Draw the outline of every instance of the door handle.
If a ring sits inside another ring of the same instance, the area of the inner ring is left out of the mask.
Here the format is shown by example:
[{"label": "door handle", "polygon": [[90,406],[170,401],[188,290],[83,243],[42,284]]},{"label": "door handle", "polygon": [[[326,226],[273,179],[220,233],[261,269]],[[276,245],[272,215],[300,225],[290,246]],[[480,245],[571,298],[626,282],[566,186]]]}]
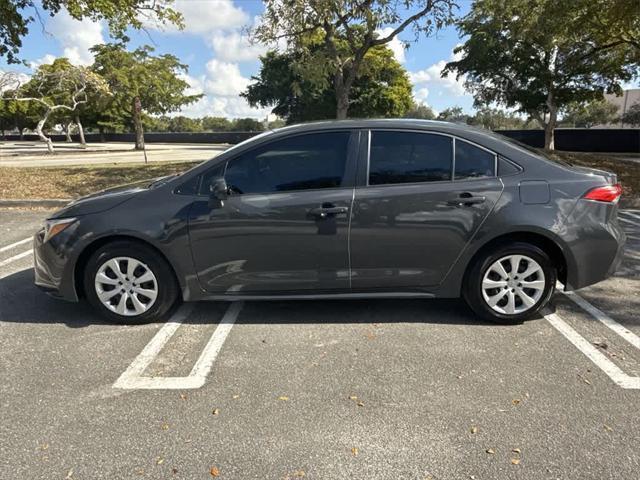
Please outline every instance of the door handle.
[{"label": "door handle", "polygon": [[327,206],[325,207],[320,207],[314,208],[309,211],[309,214],[321,218],[325,218],[331,215],[336,215],[345,214],[349,212],[349,208],[345,206]]},{"label": "door handle", "polygon": [[460,194],[458,199],[447,201],[447,205],[460,206],[471,206],[471,205],[484,203],[486,200],[486,196],[475,196],[467,192]]}]

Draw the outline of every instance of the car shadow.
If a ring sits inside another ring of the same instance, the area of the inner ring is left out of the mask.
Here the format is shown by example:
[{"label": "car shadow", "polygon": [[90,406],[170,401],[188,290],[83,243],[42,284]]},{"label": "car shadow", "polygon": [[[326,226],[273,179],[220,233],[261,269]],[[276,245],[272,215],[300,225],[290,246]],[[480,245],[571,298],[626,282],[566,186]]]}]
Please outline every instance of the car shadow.
[{"label": "car shadow", "polygon": [[[246,301],[237,320],[237,324],[305,324],[326,323],[330,324],[399,323],[416,323],[470,325],[496,325],[482,319],[474,314],[462,299],[351,299],[339,300]],[[76,303],[55,299],[38,289],[33,283],[33,269],[25,269],[0,279],[0,320],[4,322],[42,324],[63,324],[71,328],[80,328],[92,325],[118,325],[96,313],[86,301]],[[184,323],[215,323],[220,321],[226,308],[226,302],[194,302],[194,308]]]}]

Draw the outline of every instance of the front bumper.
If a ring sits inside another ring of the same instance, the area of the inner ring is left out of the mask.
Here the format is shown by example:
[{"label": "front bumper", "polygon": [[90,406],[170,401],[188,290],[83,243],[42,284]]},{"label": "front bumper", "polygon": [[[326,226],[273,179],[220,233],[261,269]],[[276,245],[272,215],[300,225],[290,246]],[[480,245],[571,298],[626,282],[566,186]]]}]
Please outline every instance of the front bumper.
[{"label": "front bumper", "polygon": [[33,243],[34,255],[34,282],[37,287],[54,297],[70,301],[78,301],[78,296],[75,287],[73,275],[73,270],[69,264],[67,251],[64,247],[64,244],[55,240],[44,243],[44,229],[42,229],[34,235]]}]

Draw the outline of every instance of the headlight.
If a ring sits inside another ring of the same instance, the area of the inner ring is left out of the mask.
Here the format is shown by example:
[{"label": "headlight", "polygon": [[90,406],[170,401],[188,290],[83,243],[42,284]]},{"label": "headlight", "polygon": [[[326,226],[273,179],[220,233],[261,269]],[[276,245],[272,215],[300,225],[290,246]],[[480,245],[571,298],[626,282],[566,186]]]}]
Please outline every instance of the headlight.
[{"label": "headlight", "polygon": [[46,242],[64,230],[72,224],[78,219],[74,217],[75,218],[54,219],[50,220],[46,220],[44,225],[45,231],[44,242]]}]

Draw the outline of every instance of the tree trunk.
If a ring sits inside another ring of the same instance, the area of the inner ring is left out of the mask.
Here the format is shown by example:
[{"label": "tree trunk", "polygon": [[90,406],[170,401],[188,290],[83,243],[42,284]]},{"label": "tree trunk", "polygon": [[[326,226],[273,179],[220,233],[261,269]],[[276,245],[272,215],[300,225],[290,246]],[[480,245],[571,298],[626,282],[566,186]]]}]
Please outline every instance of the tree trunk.
[{"label": "tree trunk", "polygon": [[544,146],[545,150],[555,150],[555,135],[554,131],[557,125],[557,117],[558,109],[555,103],[555,98],[552,90],[550,90],[547,97],[546,104],[549,111],[549,118],[545,125],[545,142]]},{"label": "tree trunk", "polygon": [[99,129],[100,141],[100,142],[104,143],[105,141],[105,136],[104,127],[100,125],[98,128]]},{"label": "tree trunk", "polygon": [[70,120],[65,126],[65,130],[66,142],[68,143],[72,143],[71,133],[71,129],[72,123]]},{"label": "tree trunk", "polygon": [[43,132],[43,128],[49,116],[50,112],[47,112],[42,119],[38,121],[36,128],[36,132],[41,140],[46,143],[47,147],[48,153],[53,154],[54,150],[53,144],[51,138],[46,136]]},{"label": "tree trunk", "polygon": [[145,146],[144,141],[144,134],[141,115],[140,101],[139,97],[136,97],[133,102],[133,120],[135,132],[135,150],[144,150]]},{"label": "tree trunk", "polygon": [[83,147],[86,147],[86,141],[85,139],[83,127],[78,114],[76,114],[75,117],[75,122],[77,126],[79,135],[80,143]]},{"label": "tree trunk", "polygon": [[347,118],[349,103],[348,95],[344,92],[336,93],[336,119],[343,120]]}]

